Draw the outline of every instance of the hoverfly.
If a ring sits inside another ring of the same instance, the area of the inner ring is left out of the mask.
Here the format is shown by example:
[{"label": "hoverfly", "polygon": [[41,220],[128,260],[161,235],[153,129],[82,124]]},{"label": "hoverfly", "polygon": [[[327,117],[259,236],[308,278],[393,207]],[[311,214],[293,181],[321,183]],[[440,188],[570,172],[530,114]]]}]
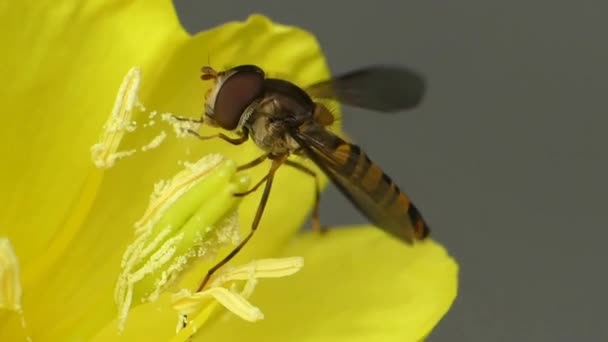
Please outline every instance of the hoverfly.
[{"label": "hoverfly", "polygon": [[248,191],[236,195],[244,196],[255,191],[264,184],[264,191],[249,233],[226,257],[209,270],[199,288],[201,291],[213,273],[229,261],[252,237],[258,226],[268,199],[276,171],[283,165],[295,168],[313,177],[317,185],[315,205],[312,216],[313,228],[320,230],[318,210],[320,192],[317,174],[305,166],[287,158],[292,154],[311,159],[329,178],[350,202],[374,224],[393,236],[409,244],[427,237],[430,231],[419,211],[388,175],[365,154],[359,146],[345,141],[328,129],[335,119],[327,107],[315,99],[325,99],[336,100],[347,105],[384,112],[392,112],[413,108],[421,102],[426,87],[421,75],[402,67],[383,65],[364,67],[303,88],[283,79],[269,78],[260,67],[253,65],[241,65],[219,73],[210,67],[203,67],[201,79],[216,81],[206,99],[205,112],[200,120],[177,118],[206,124],[237,133],[237,139],[221,133],[210,136],[201,136],[195,131],[189,131],[200,139],[220,138],[234,145],[242,144],[251,138],[264,152],[261,156],[237,168],[243,170],[259,165],[268,158],[272,163],[269,172]]}]

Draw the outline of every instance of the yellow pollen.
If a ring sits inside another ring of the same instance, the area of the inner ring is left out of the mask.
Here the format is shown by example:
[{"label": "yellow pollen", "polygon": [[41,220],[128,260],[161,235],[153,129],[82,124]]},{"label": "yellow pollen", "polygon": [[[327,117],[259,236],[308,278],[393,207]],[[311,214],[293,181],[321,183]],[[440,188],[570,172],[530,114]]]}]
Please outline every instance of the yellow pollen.
[{"label": "yellow pollen", "polygon": [[147,151],[156,148],[163,142],[167,135],[165,131],[161,131],[161,133],[153,138],[148,144],[144,145],[141,149],[143,151]]},{"label": "yellow pollen", "polygon": [[[175,134],[179,138],[189,137],[190,135],[189,131],[198,131],[202,123],[187,118],[181,117],[177,117],[176,115],[169,113],[162,113],[161,116],[161,120],[166,122],[172,125]],[[179,119],[182,118],[182,120]]]}]

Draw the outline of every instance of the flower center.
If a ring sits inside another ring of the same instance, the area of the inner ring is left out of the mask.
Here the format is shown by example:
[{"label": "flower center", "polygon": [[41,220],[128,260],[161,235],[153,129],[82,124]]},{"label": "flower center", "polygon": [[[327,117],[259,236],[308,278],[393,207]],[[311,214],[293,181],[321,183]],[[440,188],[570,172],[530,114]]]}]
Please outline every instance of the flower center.
[{"label": "flower center", "polygon": [[236,175],[236,164],[220,155],[209,155],[192,164],[187,164],[185,168],[171,179],[157,183],[148,206],[141,219],[135,223],[135,240],[125,251],[121,265],[121,272],[115,290],[115,300],[119,310],[119,329],[123,329],[130,307],[138,303],[155,301],[163,290],[175,281],[193,261],[212,258],[219,248],[229,243],[236,244],[239,240],[236,208],[241,199],[232,194],[244,190],[249,184],[248,176]]}]

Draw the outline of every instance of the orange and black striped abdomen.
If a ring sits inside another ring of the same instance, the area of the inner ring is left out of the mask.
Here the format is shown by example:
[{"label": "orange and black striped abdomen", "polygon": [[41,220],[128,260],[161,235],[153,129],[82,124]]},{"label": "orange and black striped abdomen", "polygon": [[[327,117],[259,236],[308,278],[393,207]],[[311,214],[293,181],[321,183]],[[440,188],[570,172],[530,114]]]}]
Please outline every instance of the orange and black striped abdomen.
[{"label": "orange and black striped abdomen", "polygon": [[347,142],[330,132],[319,127],[310,127],[296,134],[296,139],[303,147],[309,157],[324,171],[343,194],[374,224],[403,240],[409,242],[423,239],[429,235],[429,229],[417,208],[411,203],[409,199],[383,170],[368,157],[358,146]]},{"label": "orange and black striped abdomen", "polygon": [[359,146],[345,142],[342,142],[336,149],[338,154],[342,155],[347,154],[348,156],[343,166],[345,175],[348,175],[351,182],[358,182],[365,191],[381,207],[392,214],[397,216],[406,214],[413,228],[416,239],[425,239],[429,234],[430,230],[416,207],[388,175],[361,150]]}]

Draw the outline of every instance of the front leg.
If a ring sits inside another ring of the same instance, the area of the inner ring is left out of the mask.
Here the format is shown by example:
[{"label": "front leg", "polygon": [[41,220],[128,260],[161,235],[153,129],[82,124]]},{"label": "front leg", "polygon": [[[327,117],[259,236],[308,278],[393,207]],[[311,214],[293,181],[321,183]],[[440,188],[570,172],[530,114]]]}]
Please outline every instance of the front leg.
[{"label": "front leg", "polygon": [[200,140],[207,140],[215,138],[219,138],[224,140],[228,142],[233,145],[240,145],[244,143],[248,140],[249,136],[247,132],[245,131],[239,133],[240,136],[237,138],[233,138],[226,135],[222,133],[220,133],[208,136],[203,136],[201,135],[197,132],[191,129],[188,129],[187,132],[191,135],[195,136],[196,137]]},{"label": "front leg", "polygon": [[204,122],[204,116],[202,116],[198,119],[195,119],[190,117],[186,117],[175,115],[171,115],[173,118],[179,121],[186,121],[192,123],[199,124],[203,124]]},{"label": "front leg", "polygon": [[[200,140],[206,140],[215,138],[219,138],[230,143],[234,145],[238,145],[242,144],[247,141],[249,137],[246,128],[242,131],[238,132],[239,138],[233,138],[221,133],[216,134],[208,136],[203,136],[193,129],[189,128],[185,128],[184,131],[190,135],[194,136]],[[204,115],[197,119],[182,116],[172,115],[173,118],[178,121],[187,122],[195,124],[204,124]]]}]

